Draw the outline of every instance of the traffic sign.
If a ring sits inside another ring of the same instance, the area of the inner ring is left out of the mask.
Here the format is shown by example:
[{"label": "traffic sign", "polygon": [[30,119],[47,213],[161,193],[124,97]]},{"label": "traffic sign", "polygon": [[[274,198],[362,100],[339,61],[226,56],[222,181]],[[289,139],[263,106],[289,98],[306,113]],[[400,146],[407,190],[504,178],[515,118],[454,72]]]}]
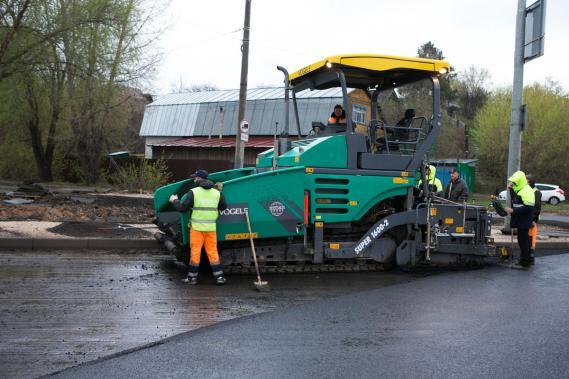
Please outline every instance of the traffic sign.
[{"label": "traffic sign", "polygon": [[247,120],[242,120],[240,124],[240,140],[244,142],[248,142],[249,140],[249,124]]}]

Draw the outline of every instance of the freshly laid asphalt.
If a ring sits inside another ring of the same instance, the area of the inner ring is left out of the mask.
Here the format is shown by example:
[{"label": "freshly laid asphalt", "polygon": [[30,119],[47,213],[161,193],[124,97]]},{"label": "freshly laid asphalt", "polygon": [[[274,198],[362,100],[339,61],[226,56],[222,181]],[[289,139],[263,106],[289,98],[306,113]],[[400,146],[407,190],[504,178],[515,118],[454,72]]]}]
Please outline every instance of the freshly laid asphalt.
[{"label": "freshly laid asphalt", "polygon": [[302,377],[568,377],[569,367],[569,253],[538,258],[536,265],[529,272],[495,266],[473,271],[442,274],[411,282],[326,300],[287,309],[224,322],[165,340],[158,344],[66,370],[54,376],[63,378],[126,377],[194,377],[198,378],[255,377],[261,378]]}]

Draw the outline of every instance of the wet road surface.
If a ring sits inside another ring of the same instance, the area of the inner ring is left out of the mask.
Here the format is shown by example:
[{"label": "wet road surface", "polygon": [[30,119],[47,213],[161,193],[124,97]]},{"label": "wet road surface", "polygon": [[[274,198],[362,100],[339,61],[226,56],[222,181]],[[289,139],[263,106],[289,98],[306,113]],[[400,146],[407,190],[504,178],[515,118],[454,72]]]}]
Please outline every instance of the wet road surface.
[{"label": "wet road surface", "polygon": [[512,270],[496,266],[483,270],[438,275],[411,282],[334,298],[277,311],[234,320],[180,335],[154,346],[64,371],[55,377],[72,378],[110,377],[126,373],[132,377],[226,377],[269,378],[326,377],[451,377],[468,378],[491,377],[529,377],[566,378],[569,371],[569,254],[539,258],[535,267],[529,271]]},{"label": "wet road surface", "polygon": [[210,276],[202,275],[200,285],[193,287],[181,282],[185,275],[184,267],[174,262],[172,256],[145,254],[119,254],[104,252],[0,252],[0,377],[28,378],[46,374],[114,353],[133,348],[184,332],[234,318],[283,308],[350,293],[412,281],[424,275],[395,272],[359,273],[287,274],[266,275],[263,280],[268,280],[272,288],[271,293],[258,293],[253,290],[253,276],[229,276],[227,286],[217,287]]}]

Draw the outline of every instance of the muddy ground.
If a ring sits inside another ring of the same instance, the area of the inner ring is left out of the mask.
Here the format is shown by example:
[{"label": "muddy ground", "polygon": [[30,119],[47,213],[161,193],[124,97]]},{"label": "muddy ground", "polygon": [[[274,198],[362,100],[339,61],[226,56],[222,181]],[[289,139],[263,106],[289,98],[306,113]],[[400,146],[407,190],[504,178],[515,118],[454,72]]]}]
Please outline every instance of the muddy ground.
[{"label": "muddy ground", "polygon": [[154,228],[150,229],[118,223],[107,223],[67,221],[46,230],[50,232],[68,237],[98,237],[111,238],[115,237],[136,239],[137,238],[149,238],[157,230]]},{"label": "muddy ground", "polygon": [[252,283],[255,278],[251,275],[228,276],[228,284],[222,287],[214,286],[211,274],[201,273],[199,286],[190,286],[180,281],[185,277],[186,269],[171,257],[159,254],[92,252],[0,252],[0,376],[10,378],[32,378],[104,356],[150,343],[180,333],[234,318],[274,310],[320,299],[416,280],[430,273],[375,272],[370,273],[276,274],[263,277],[270,283],[272,291],[268,293],[255,292]]},{"label": "muddy ground", "polygon": [[36,197],[27,197],[34,202],[30,204],[14,205],[7,204],[3,201],[14,197],[0,194],[0,220],[7,221],[65,221],[127,223],[150,223],[154,215],[152,198],[148,195],[139,197],[131,195],[84,193],[79,194],[65,193],[51,193]]}]

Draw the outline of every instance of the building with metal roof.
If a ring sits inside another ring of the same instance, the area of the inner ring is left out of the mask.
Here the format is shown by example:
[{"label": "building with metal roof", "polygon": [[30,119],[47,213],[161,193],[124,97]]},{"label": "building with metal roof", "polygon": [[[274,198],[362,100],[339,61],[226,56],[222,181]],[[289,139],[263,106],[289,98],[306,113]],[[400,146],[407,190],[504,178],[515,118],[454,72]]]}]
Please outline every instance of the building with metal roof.
[{"label": "building with metal roof", "polygon": [[[231,144],[229,136],[235,136],[237,126],[239,89],[214,91],[172,94],[162,96],[146,107],[140,132],[140,136],[145,138],[146,144],[145,157],[150,158],[155,157],[159,151],[196,147],[197,142],[204,143],[203,137],[221,139]],[[276,131],[279,135],[283,130],[285,117],[284,88],[256,88],[247,90],[247,102],[245,119],[249,121],[251,144],[255,144],[257,137],[273,136]],[[301,134],[306,135],[310,130],[312,121],[326,122],[335,104],[342,102],[341,88],[319,91],[303,91],[297,95]],[[290,114],[290,135],[297,135],[297,129],[291,101]],[[180,142],[179,139],[194,139],[195,141]],[[266,144],[265,137],[261,144]]]},{"label": "building with metal roof", "polygon": [[[224,90],[164,95],[146,106],[140,134],[145,140],[145,157],[149,159],[165,159],[174,179],[179,180],[197,168],[203,168],[213,172],[233,168],[237,126],[239,90]],[[244,162],[245,166],[254,166],[258,154],[274,146],[274,134],[280,135],[284,129],[285,115],[284,88],[257,88],[248,90],[245,119],[249,122],[249,141],[245,143]],[[313,122],[326,123],[335,105],[343,103],[341,89],[303,91],[296,94],[301,135],[306,135],[311,131]],[[365,91],[357,89],[349,91],[348,95],[352,110],[352,119],[356,126],[356,132],[367,132],[367,127],[371,114],[371,104],[369,96]],[[289,113],[289,134],[295,138],[298,133],[292,98]]]}]

